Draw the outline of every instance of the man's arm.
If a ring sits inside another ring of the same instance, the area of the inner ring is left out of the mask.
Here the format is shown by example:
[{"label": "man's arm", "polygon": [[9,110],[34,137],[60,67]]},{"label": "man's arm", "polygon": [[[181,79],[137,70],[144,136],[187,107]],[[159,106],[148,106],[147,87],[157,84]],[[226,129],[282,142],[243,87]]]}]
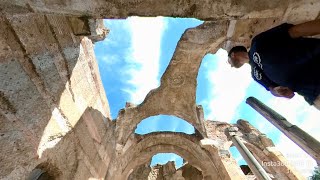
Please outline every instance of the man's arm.
[{"label": "man's arm", "polygon": [[252,75],[253,79],[266,88],[266,90],[270,91],[272,95],[276,96],[277,97],[283,97],[291,99],[294,95],[295,95],[293,91],[287,87],[280,86],[275,83],[272,81],[267,77],[264,74],[260,68],[256,66],[254,66],[252,70]]},{"label": "man's arm", "polygon": [[320,34],[320,19],[316,19],[318,20],[315,20],[303,23],[293,26],[288,30],[290,37],[295,38],[297,38],[305,36],[312,36]]}]

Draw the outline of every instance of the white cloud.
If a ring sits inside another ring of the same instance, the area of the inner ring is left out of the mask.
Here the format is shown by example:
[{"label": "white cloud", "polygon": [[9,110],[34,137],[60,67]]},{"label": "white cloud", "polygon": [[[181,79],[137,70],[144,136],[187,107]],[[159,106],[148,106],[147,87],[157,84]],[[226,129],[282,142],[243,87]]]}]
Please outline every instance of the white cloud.
[{"label": "white cloud", "polygon": [[[292,124],[296,125],[319,141],[320,139],[320,133],[318,124],[319,124],[320,111],[313,107],[308,105],[301,96],[297,95],[295,97],[289,100],[282,98],[275,98],[266,103],[267,105],[276,111],[288,120]],[[280,135],[279,140],[276,144],[278,148],[293,166],[298,170],[305,176],[310,176],[313,170],[317,163],[306,153],[303,150],[290,140],[283,134]]]},{"label": "white cloud", "polygon": [[[126,30],[131,33],[121,34],[116,38],[123,39],[128,38],[131,42],[129,51],[126,56],[126,61],[128,65],[122,67],[123,75],[130,87],[122,89],[130,94],[130,101],[137,104],[141,102],[149,91],[159,85],[159,77],[160,51],[162,34],[166,27],[166,23],[164,19],[160,17],[156,18],[135,18],[129,18],[125,25]],[[238,69],[231,68],[227,61],[227,52],[220,49],[217,53],[218,58],[214,58],[216,62],[205,61],[203,65],[207,68],[209,68],[211,63],[216,63],[217,67],[214,69],[208,69],[207,75],[211,91],[208,100],[204,101],[203,105],[207,107],[208,113],[207,119],[212,119],[221,121],[230,122],[237,114],[238,105],[245,100],[246,92],[252,80],[250,73],[250,66],[248,65],[242,68]],[[313,107],[309,107],[305,101],[300,96],[296,96],[292,100],[288,100],[280,98],[274,98],[266,104],[288,119],[291,123],[297,125],[318,140],[320,140],[319,122],[320,112]],[[276,145],[283,154],[291,161],[295,157],[306,157],[306,154],[297,146],[282,135],[277,142]],[[272,134],[275,130],[272,125],[271,127],[266,120],[256,126],[265,133]],[[315,163],[308,155],[309,160],[305,161],[309,165],[303,172],[305,176],[309,175]],[[293,162],[297,169],[301,169],[301,165],[297,163]],[[110,61],[111,64],[117,61]],[[111,44],[114,42],[107,42]]]},{"label": "white cloud", "polygon": [[121,59],[120,59],[119,55],[115,54],[111,54],[106,56],[102,56],[98,59],[100,59],[105,63],[103,64],[107,67],[111,67],[109,66],[119,63]]},{"label": "white cloud", "polygon": [[214,69],[208,69],[207,76],[210,86],[211,93],[209,91],[208,107],[207,109],[209,110],[207,119],[210,119],[227,122],[230,122],[237,112],[237,109],[240,103],[245,100],[246,91],[252,81],[251,74],[250,66],[246,64],[241,68],[237,69],[229,67],[231,66],[227,62],[227,51],[220,49],[216,54],[217,68],[213,70]]},{"label": "white cloud", "polygon": [[159,86],[159,71],[161,42],[162,34],[166,27],[165,20],[161,17],[153,18],[149,18],[133,17],[128,19],[131,37],[131,47],[127,55],[126,60],[128,65],[124,69],[123,75],[128,77],[127,83],[132,87],[124,89],[122,89],[130,94],[130,101],[137,104],[142,102],[145,97],[150,90],[155,88]]},{"label": "white cloud", "polygon": [[284,135],[280,135],[279,142],[275,145],[286,158],[291,165],[304,176],[307,177],[311,176],[315,166],[316,166],[316,162],[306,153],[294,143],[290,140]]},{"label": "white cloud", "polygon": [[[126,30],[130,28],[128,22],[124,19],[122,20],[104,20],[104,24],[106,28],[108,28],[112,27],[112,29],[110,31],[109,35],[106,36],[108,37],[104,39],[102,43],[105,45],[110,46],[117,46],[119,42],[125,42],[128,34],[126,31]],[[110,38],[110,34],[112,34],[112,38]],[[119,33],[120,32],[122,33]]]},{"label": "white cloud", "polygon": [[137,126],[135,133],[142,134],[147,134],[153,132],[158,131],[157,127],[158,128],[160,127],[159,124],[161,116],[152,116],[150,117],[149,117],[140,122]]},{"label": "white cloud", "polygon": [[[275,132],[279,132],[277,128],[268,121],[264,119],[259,118],[261,119],[261,121],[254,123],[256,124],[255,127],[262,133],[267,134],[271,134],[275,135]],[[257,115],[256,118],[253,119],[258,119],[258,117]],[[269,138],[272,138],[272,136],[269,136]],[[277,133],[276,135],[278,135]]]},{"label": "white cloud", "polygon": [[130,35],[128,28],[129,30],[129,23],[125,20],[104,20],[105,27],[110,29],[110,32],[105,39],[101,42],[97,42],[95,45],[95,49],[96,57],[99,62],[99,63],[103,69],[101,69],[101,73],[104,73],[104,70],[108,72],[112,72],[114,74],[118,74],[120,70],[119,71],[120,67],[123,62],[125,51],[129,46],[130,38],[127,38],[131,36]]}]

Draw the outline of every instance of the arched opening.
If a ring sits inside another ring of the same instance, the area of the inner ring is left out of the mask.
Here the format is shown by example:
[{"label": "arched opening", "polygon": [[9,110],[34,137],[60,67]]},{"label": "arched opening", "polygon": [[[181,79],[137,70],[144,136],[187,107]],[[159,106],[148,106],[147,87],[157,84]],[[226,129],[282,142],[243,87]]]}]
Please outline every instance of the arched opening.
[{"label": "arched opening", "polygon": [[151,17],[129,17],[121,20],[109,19],[104,20],[104,24],[110,31],[105,40],[95,43],[94,48],[100,72],[101,79],[106,91],[110,106],[111,115],[114,120],[117,117],[119,110],[123,108],[127,101],[136,104],[140,104],[150,90],[157,88],[160,84],[160,78],[165,71],[171,59],[176,48],[177,43],[186,29],[200,25],[203,21],[192,18]]},{"label": "arched opening", "polygon": [[[199,161],[195,159],[197,157],[190,157],[190,152],[182,148],[177,147],[169,145],[165,145],[160,148],[164,150],[157,150],[161,146],[155,146],[152,149],[148,148],[147,152],[151,152],[151,155],[148,155],[144,152],[138,156],[141,156],[130,162],[126,169],[129,168],[134,168],[130,170],[132,171],[125,170],[123,175],[127,175],[129,177],[136,176],[135,173],[143,171],[150,171],[149,175],[159,177],[162,179],[163,175],[167,175],[173,179],[179,179],[176,177],[181,177],[186,169],[193,169],[194,172],[200,173],[200,176],[203,177],[204,170],[207,174],[210,170],[206,165],[202,165]],[[186,159],[183,165],[178,168],[175,164],[172,157],[167,158],[167,160],[162,160],[163,163],[151,165],[152,163],[152,159],[156,158],[160,155],[170,155],[168,156],[174,155],[180,158],[185,157]],[[132,164],[137,164],[133,167]]]},{"label": "arched opening", "polygon": [[221,179],[221,174],[219,173],[214,161],[209,155],[207,151],[200,146],[198,137],[194,135],[188,135],[183,133],[165,132],[161,132],[159,133],[152,133],[141,136],[138,137],[139,141],[136,141],[136,144],[133,144],[125,151],[120,160],[121,167],[118,171],[113,178],[127,178],[131,172],[139,166],[146,163],[151,161],[151,158],[155,155],[159,153],[174,153],[178,155],[184,159],[194,167],[203,173],[203,176],[207,177],[210,179]]},{"label": "arched opening", "polygon": [[[136,167],[136,168],[132,170],[127,179],[129,180],[133,180],[158,179],[174,179],[197,180],[202,180],[203,178],[202,172],[187,162],[185,161],[178,155],[174,153],[158,153],[153,156],[146,164],[142,164]],[[182,165],[183,160],[184,162]]]},{"label": "arched opening", "polygon": [[152,167],[158,164],[160,165],[164,165],[171,161],[174,162],[175,167],[176,169],[180,168],[183,164],[184,162],[183,158],[178,155],[174,153],[159,153],[155,155],[152,158],[150,166]]},{"label": "arched opening", "polygon": [[[180,34],[172,38],[167,38],[168,42],[172,39],[180,40],[171,50],[172,54],[167,59],[169,63],[169,67],[165,64],[159,65],[161,57],[162,49],[166,47],[169,42],[162,44],[165,34],[177,34],[172,31],[162,31],[159,36],[154,34],[145,32],[148,29],[153,29],[146,23],[147,28],[143,28],[139,35],[142,38],[132,38],[137,40],[137,44],[145,46],[149,48],[148,44],[142,43],[142,39],[150,39],[145,37],[151,34],[158,38],[159,42],[157,46],[152,46],[160,49],[158,53],[151,53],[155,56],[146,59],[142,58],[137,58],[149,51],[144,49],[138,53],[134,53],[125,57],[133,57],[138,59],[128,60],[126,62],[137,62],[138,64],[129,65],[131,69],[126,71],[124,67],[111,69],[121,69],[121,72],[127,75],[125,78],[132,85],[137,84],[145,87],[144,92],[132,93],[142,88],[136,86],[129,90],[121,89],[130,94],[133,99],[129,98],[131,102],[137,106],[132,105],[123,110],[121,110],[117,119],[117,127],[118,137],[120,144],[125,144],[128,138],[134,131],[136,127],[141,120],[150,116],[161,114],[174,115],[187,121],[194,126],[202,137],[206,137],[202,114],[202,108],[196,105],[196,79],[202,58],[206,52],[215,50],[222,38],[225,34],[224,30],[227,26],[227,22],[208,22],[201,24],[203,22],[192,19],[188,22],[179,23],[170,19],[169,21],[177,24],[165,24],[175,30],[179,29]],[[147,87],[146,83],[157,81],[160,86]],[[150,80],[150,71],[155,72],[159,72],[155,79]],[[159,69],[160,66],[168,67],[162,69],[163,75]],[[149,59],[157,59],[156,65]],[[128,77],[133,74],[139,74],[133,78]],[[147,67],[140,63],[146,63],[151,65]],[[140,74],[141,70],[145,70],[145,74]],[[132,27],[133,31],[140,28]],[[162,74],[161,79],[157,79],[157,77]],[[143,94],[142,99],[137,97]],[[137,50],[134,48],[128,48],[132,50]],[[209,36],[202,36],[203,33]],[[159,28],[155,28],[157,33]],[[127,126],[123,130],[122,129],[123,126]],[[144,18],[149,20],[153,18]],[[165,17],[161,20],[167,20]],[[163,52],[171,52],[167,50]],[[196,49],[193,48],[196,44]]]},{"label": "arched opening", "polygon": [[[34,130],[38,124],[43,123],[40,121],[44,119],[44,117],[50,117],[50,110],[49,113],[45,112],[35,119],[32,117],[25,118],[24,116],[30,114],[30,116],[38,114],[40,114],[41,109],[53,110],[52,109],[52,104],[51,106],[50,104],[48,108],[42,108],[42,105],[53,103],[57,102],[60,98],[60,92],[56,94],[55,88],[60,89],[53,83],[47,86],[46,83],[48,82],[45,82],[37,81],[39,75],[46,74],[45,78],[42,78],[45,76],[39,76],[39,79],[49,79],[49,81],[54,82],[52,76],[53,78],[53,75],[49,73],[53,71],[51,70],[48,68],[46,69],[49,69],[47,72],[43,72],[37,73],[37,71],[34,71],[35,69],[31,68],[32,71],[27,72],[28,73],[30,74],[30,72],[34,75],[31,75],[36,78],[31,78],[31,80],[34,80],[34,82],[27,82],[32,86],[24,86],[27,87],[33,87],[33,88],[29,88],[31,93],[34,89],[38,89],[38,91],[45,90],[44,92],[37,93],[34,95],[30,95],[31,99],[36,99],[39,95],[39,99],[47,99],[49,100],[41,101],[17,101],[16,104],[26,105],[21,108],[19,108],[23,106],[19,106],[18,111],[16,114],[15,112],[9,115],[11,115],[18,114],[16,115],[20,114],[21,116],[19,120],[26,120],[23,122],[35,122],[33,123],[25,123],[29,126],[24,126],[29,128],[25,129],[22,129],[21,132],[27,130],[31,130],[31,135],[35,134],[35,138],[33,137],[32,136],[33,139],[29,141],[26,141],[25,145],[31,142],[34,141],[35,147],[37,147],[39,135],[41,136],[41,130],[42,132],[44,126],[46,125],[47,121],[43,120],[45,125],[39,125],[41,128]],[[60,10],[61,13],[63,10],[63,14],[75,15],[80,16],[88,14],[95,14],[95,13],[91,11],[85,12],[87,8],[82,8],[82,10],[78,11],[77,10],[77,4],[75,4],[68,7],[71,7],[72,13],[70,10],[69,14],[67,8],[65,12],[64,10],[63,5],[65,3],[58,3],[61,5],[56,6],[57,4],[52,8],[47,9],[54,14],[60,15],[58,11],[57,13],[57,9],[61,9]],[[32,60],[37,62],[36,57],[37,53],[35,49],[35,53],[31,54],[25,53],[30,50],[26,50],[28,51],[23,50],[22,55],[24,55],[20,57],[24,58],[19,61],[20,65],[14,67],[18,67],[19,67],[26,58],[30,58],[26,61],[25,62],[31,61],[28,63],[31,63],[30,65],[26,64],[23,65],[24,69],[28,69],[28,68],[33,66],[32,63],[31,62]],[[38,45],[44,47],[42,48],[49,48],[49,46],[55,47],[55,49],[52,54],[48,56],[57,57],[55,53],[58,46],[58,51],[65,50],[65,48],[60,46],[56,44],[38,43],[32,43],[38,41],[32,41],[32,39],[27,40],[29,41],[26,40],[26,43],[31,43],[27,46],[34,47],[31,45]],[[69,112],[71,114],[74,114],[74,110],[73,112],[70,107],[72,107],[67,103],[64,104],[68,107],[64,108],[56,107],[57,108],[55,110],[59,111],[56,116],[58,118],[62,119],[63,121],[61,128],[66,128],[67,131],[69,131],[69,124],[66,123],[69,121],[64,121],[64,115],[58,110],[62,109]],[[71,69],[68,67],[62,67],[63,71],[60,71],[60,74],[56,73],[55,77],[63,76],[62,79],[67,79],[67,81],[69,77],[68,70],[63,70],[67,68]],[[14,27],[15,26],[19,28],[14,29],[13,33],[17,32],[18,33],[19,32],[24,35],[27,33],[23,33],[23,30],[26,29],[30,30],[30,29],[35,32],[33,28],[20,28],[24,26],[20,26],[17,22],[17,24],[12,27]],[[32,11],[33,7],[38,7],[44,13],[40,16],[42,16],[48,12],[50,12],[42,8],[36,5],[38,4],[39,6],[39,3],[30,3],[33,4],[31,8],[28,6],[27,8],[22,8],[28,10],[26,12]],[[209,19],[213,17],[211,15],[210,17],[206,15],[203,16],[199,15],[198,11],[195,12],[197,13],[188,12],[185,14],[192,16],[192,15],[196,16],[197,15],[200,17],[206,18],[207,17]],[[52,88],[52,93],[53,95],[57,94],[58,96],[51,99],[51,92],[46,93],[46,89],[50,86],[54,86]],[[91,101],[91,98],[89,98],[83,101],[79,101],[74,105],[79,105],[81,106],[87,102]],[[50,21],[49,23],[48,18],[44,17],[43,21],[43,25],[50,26]],[[47,61],[45,62],[54,64],[55,63],[56,64],[51,66],[58,66],[60,60],[58,58],[57,61]],[[36,21],[40,20],[42,19],[35,19],[33,24],[37,25],[38,26],[39,25],[39,28],[43,28],[45,26],[40,26],[42,24]],[[117,15],[119,12],[121,17],[126,15],[127,14],[120,9],[118,13],[118,11],[113,9],[112,11],[117,11]],[[54,28],[59,30],[57,31],[59,32],[63,26],[61,26],[60,22],[62,21],[56,21],[59,25]],[[27,17],[24,20],[26,25],[27,24],[31,24],[31,18]],[[57,37],[59,33],[53,34],[55,35],[50,36],[53,41],[57,41],[58,40],[56,36],[57,34]],[[21,37],[21,34],[18,40],[18,44],[22,44],[20,40],[25,39],[27,39],[30,37]],[[21,160],[19,163],[16,163],[18,168],[22,167],[19,165],[23,165],[24,168],[28,165],[24,165]],[[29,99],[20,97],[14,94],[17,92],[13,92],[9,94],[11,95],[21,99]],[[257,12],[251,12],[254,11],[250,8],[248,8],[252,10],[248,10],[250,15],[251,18],[253,14],[257,14]],[[9,21],[8,23],[8,18],[4,18],[5,22],[4,25],[8,24],[8,26],[11,26]],[[97,8],[96,9],[95,6],[91,6],[95,8],[90,8],[92,10],[97,10],[98,13],[99,10],[104,11],[103,9]],[[23,88],[19,89],[15,87],[14,88],[18,90],[16,91],[20,91],[24,94],[29,94],[21,90],[25,89]],[[91,90],[89,93],[83,93],[84,98],[86,95],[93,94]],[[45,69],[45,66],[43,66],[39,68],[36,70],[41,70]],[[16,4],[19,10],[20,5],[23,5],[23,3],[19,3],[20,4]],[[102,11],[103,16],[107,16],[106,12],[109,12],[108,9],[107,11],[103,13]],[[61,84],[62,89],[64,89],[64,85],[66,85],[66,83],[61,83],[62,85]],[[19,21],[19,18],[12,17],[12,19],[15,19],[15,21]],[[51,27],[52,28],[45,30],[48,31],[53,31],[55,30]],[[34,151],[28,151],[28,154],[36,154],[32,152]],[[62,54],[60,58],[62,59],[65,58],[62,53],[60,54]],[[19,68],[20,69],[17,68],[17,70],[23,72],[23,69]],[[178,14],[184,16],[183,12],[182,10],[182,15],[180,11]],[[24,108],[30,105],[30,109],[26,109]],[[71,100],[73,95],[72,91],[70,95]],[[75,117],[72,122],[76,122],[77,120]],[[169,13],[165,13],[168,15],[172,15],[169,10]],[[195,6],[192,6],[191,10],[195,10],[194,9]],[[60,132],[56,134],[51,134],[53,135],[57,135],[61,134]],[[32,36],[37,37],[37,35],[31,34]],[[74,37],[72,35],[72,40],[75,41]],[[283,11],[289,12],[291,10],[286,11],[284,8]],[[64,38],[60,36],[60,38],[66,40],[66,38]],[[48,38],[43,38],[45,42]],[[29,76],[28,78],[23,78],[28,80],[30,80]],[[79,87],[84,87],[81,83]],[[56,136],[49,136],[48,134],[48,137],[58,137]],[[67,24],[71,24],[70,23],[67,19],[66,21],[68,21]],[[6,28],[12,31],[12,28]],[[136,8],[135,4],[133,4],[133,7]],[[226,17],[226,15],[222,15],[220,16]],[[66,53],[66,55],[70,55],[70,53]],[[70,90],[66,89],[66,93]],[[17,129],[21,129],[17,125]],[[69,34],[69,31],[65,31],[68,32],[65,34]],[[97,104],[101,103],[101,101],[100,100]],[[10,143],[3,143],[6,144],[10,145]],[[276,7],[277,5],[276,3],[276,5],[271,7]],[[32,59],[30,57],[36,58],[31,60]],[[199,9],[198,5],[196,9]],[[14,34],[15,37],[18,34]],[[36,84],[36,88],[34,88],[34,84],[35,86]],[[63,97],[61,101],[62,103],[63,101]],[[34,104],[31,107],[30,104]],[[11,137],[7,139],[11,140]],[[20,158],[14,158],[18,160]],[[59,7],[63,8],[62,9],[58,8]],[[41,86],[44,84],[46,86]],[[26,9],[29,7],[29,10]],[[278,14],[282,14],[280,13],[275,13]],[[85,72],[89,72],[87,71],[82,71]],[[10,82],[14,82],[12,81],[7,81]],[[30,102],[31,103],[26,103],[26,102]],[[20,126],[23,127],[23,124]],[[51,3],[47,3],[45,4],[49,4]],[[176,6],[172,6],[170,7],[174,7]],[[238,8],[234,8],[232,9],[236,9]],[[281,11],[277,11],[275,12],[279,12]],[[60,63],[64,64],[64,62]],[[91,82],[93,81],[89,81],[87,82]],[[67,116],[71,117],[71,115]],[[27,133],[24,135],[28,135]],[[16,171],[19,169],[15,169]],[[15,4],[14,6],[11,7],[15,7]],[[10,11],[13,10],[12,8]],[[117,17],[119,16],[114,15]],[[42,31],[41,29],[38,30]],[[100,2],[99,5],[101,5]],[[121,15],[121,14],[125,14],[123,15]],[[217,18],[219,18],[218,15]],[[45,49],[45,52],[47,52]],[[65,65],[61,65],[64,66],[66,66]],[[241,5],[240,8],[242,7]],[[270,6],[265,6],[268,7]],[[162,8],[165,9],[167,8]],[[211,13],[214,14],[216,13]],[[235,13],[230,13],[233,14]],[[94,17],[96,16],[91,16]],[[18,30],[20,29],[21,31]],[[40,64],[43,62],[39,63]],[[73,63],[68,63],[71,64]],[[86,74],[88,73],[83,73]],[[20,76],[15,76],[18,77]],[[12,99],[15,100],[17,99]],[[35,123],[38,122],[40,123]],[[17,134],[12,134],[15,135]]]},{"label": "arched opening", "polygon": [[176,132],[182,132],[187,134],[191,134],[195,133],[195,129],[191,124],[184,120],[180,118],[174,116],[164,115],[159,115],[157,116],[152,116],[147,118],[143,120],[138,124],[136,129],[135,132],[137,134],[147,134],[153,132],[161,132],[165,131]]}]

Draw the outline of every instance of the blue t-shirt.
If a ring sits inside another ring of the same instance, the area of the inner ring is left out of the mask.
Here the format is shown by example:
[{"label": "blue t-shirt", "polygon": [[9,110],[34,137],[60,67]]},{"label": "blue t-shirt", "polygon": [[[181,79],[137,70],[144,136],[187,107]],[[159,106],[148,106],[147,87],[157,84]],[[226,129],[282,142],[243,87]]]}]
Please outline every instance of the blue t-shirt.
[{"label": "blue t-shirt", "polygon": [[285,23],[262,33],[253,38],[249,54],[249,63],[252,69],[252,77],[259,83],[264,86],[268,91],[270,86],[271,87],[281,86],[288,87],[292,90],[303,96],[309,104],[313,104],[313,102],[320,93],[320,39],[310,38],[291,38],[288,32],[289,28],[293,26],[293,25]]}]

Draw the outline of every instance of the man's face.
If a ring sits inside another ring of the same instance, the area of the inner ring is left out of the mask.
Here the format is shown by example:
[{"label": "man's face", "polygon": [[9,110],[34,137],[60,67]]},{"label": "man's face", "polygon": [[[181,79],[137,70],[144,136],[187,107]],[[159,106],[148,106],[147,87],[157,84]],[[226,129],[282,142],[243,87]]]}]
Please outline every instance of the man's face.
[{"label": "man's face", "polygon": [[228,57],[228,62],[231,66],[232,67],[239,68],[244,64],[241,62],[240,53],[238,52],[233,52],[232,54],[231,52],[229,59]]}]

